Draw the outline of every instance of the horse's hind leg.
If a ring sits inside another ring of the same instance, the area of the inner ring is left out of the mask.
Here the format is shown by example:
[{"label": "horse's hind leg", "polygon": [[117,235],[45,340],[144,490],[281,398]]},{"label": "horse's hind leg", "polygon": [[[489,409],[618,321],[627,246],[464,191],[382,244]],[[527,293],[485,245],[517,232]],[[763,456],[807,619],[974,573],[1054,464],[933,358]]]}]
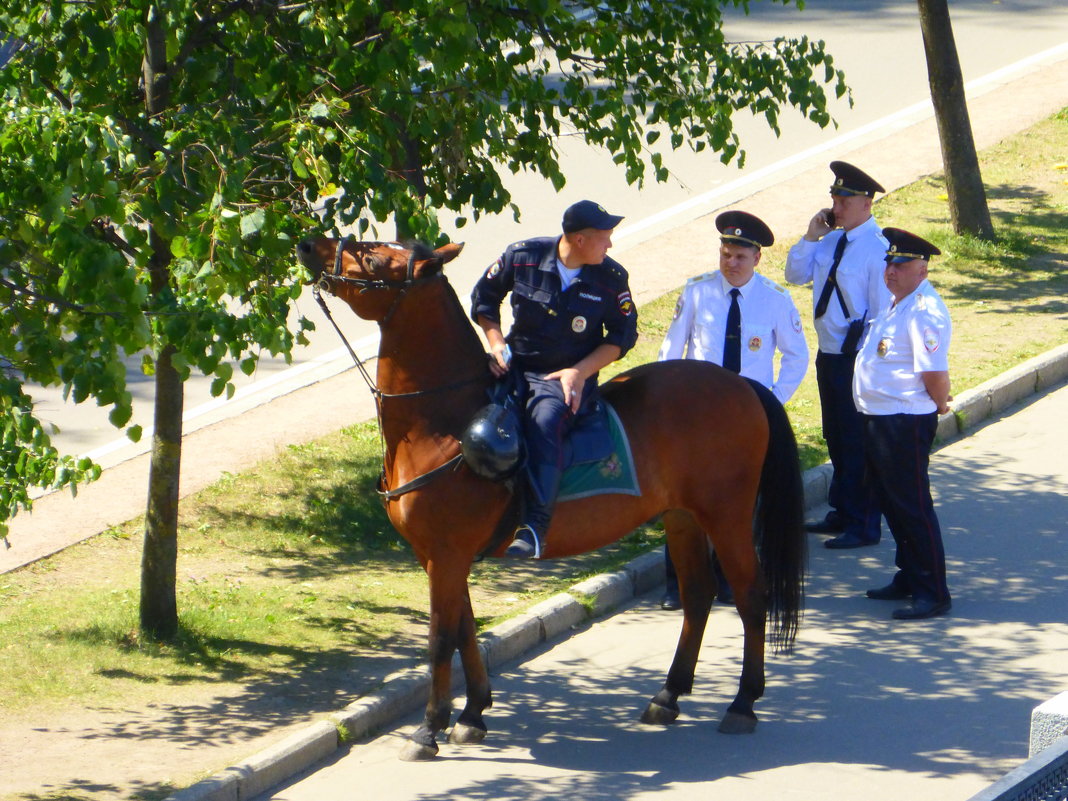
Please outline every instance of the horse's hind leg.
[{"label": "horse's hind leg", "polygon": [[466,683],[466,704],[449,735],[449,742],[456,744],[473,744],[481,742],[487,733],[487,728],[483,720],[482,712],[493,704],[489,680],[485,665],[478,647],[473,614],[469,593],[465,593],[464,613],[460,622],[460,640],[459,645]]},{"label": "horse's hind leg", "polygon": [[735,604],[743,624],[743,663],[738,693],[720,723],[719,730],[724,733],[752,733],[755,729],[757,721],[753,705],[763,695],[765,682],[764,661],[767,600],[765,583],[752,539],[750,522],[746,520],[744,537],[716,538],[716,552],[725,575],[734,591]]},{"label": "horse's hind leg", "polygon": [[663,519],[668,538],[668,547],[678,575],[684,620],[677,648],[664,686],[650,702],[640,719],[643,723],[666,724],[674,722],[679,715],[678,696],[691,692],[698,656],[714,593],[714,580],[710,566],[707,538],[691,514],[682,510],[671,510],[664,514]]}]

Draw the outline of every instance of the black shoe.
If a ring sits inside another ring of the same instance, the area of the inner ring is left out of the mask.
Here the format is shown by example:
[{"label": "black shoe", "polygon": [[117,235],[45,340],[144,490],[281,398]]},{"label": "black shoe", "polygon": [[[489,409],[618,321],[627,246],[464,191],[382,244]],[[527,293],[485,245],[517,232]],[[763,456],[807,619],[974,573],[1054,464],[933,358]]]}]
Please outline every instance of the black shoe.
[{"label": "black shoe", "polygon": [[891,614],[893,618],[899,620],[914,620],[925,619],[943,615],[950,611],[952,605],[950,600],[940,602],[930,599],[918,599],[913,601],[911,606],[898,609]]},{"label": "black shoe", "polygon": [[512,558],[540,558],[542,548],[540,539],[532,527],[528,525],[521,525],[516,531],[512,542],[505,551],[505,556]]},{"label": "black shoe", "polygon": [[825,519],[812,523],[805,524],[806,531],[810,533],[818,533],[837,534],[845,531],[845,521],[837,510],[832,510],[826,514]]},{"label": "black shoe", "polygon": [[884,587],[866,590],[866,597],[870,599],[879,600],[903,600],[911,597],[911,593],[899,584],[893,581]]},{"label": "black shoe", "polygon": [[873,540],[865,539],[853,533],[846,533],[823,542],[825,547],[831,549],[851,549],[872,546],[878,544],[878,540]]},{"label": "black shoe", "polygon": [[673,592],[667,591],[663,596],[660,602],[660,606],[663,610],[670,611],[675,611],[681,609],[681,600],[678,591]]}]

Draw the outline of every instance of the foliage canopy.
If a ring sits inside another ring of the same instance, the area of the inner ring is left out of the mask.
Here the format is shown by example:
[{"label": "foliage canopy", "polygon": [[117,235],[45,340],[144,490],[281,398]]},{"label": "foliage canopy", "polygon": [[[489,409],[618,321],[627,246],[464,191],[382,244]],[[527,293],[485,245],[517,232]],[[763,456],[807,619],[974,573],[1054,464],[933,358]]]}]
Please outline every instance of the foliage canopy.
[{"label": "foliage canopy", "polygon": [[287,325],[286,314],[305,277],[291,255],[296,238],[313,227],[354,226],[360,233],[391,219],[401,235],[438,242],[437,213],[454,212],[458,221],[517,208],[499,173],[535,170],[562,187],[557,140],[572,133],[611,151],[631,182],[667,179],[662,150],[685,146],[717,153],[724,162],[745,158],[731,116],[746,108],[777,130],[781,111],[792,106],[821,127],[828,124],[826,84],[840,97],[847,88],[822,44],[805,38],[731,44],[723,32],[724,11],[748,8],[747,0],[575,0],[479,0],[203,0],[78,2],[7,0],[0,15],[6,62],[0,66],[0,303],[10,324],[0,329],[0,367],[3,371],[0,525],[28,502],[27,486],[73,484],[94,476],[93,465],[58,455],[22,389],[23,381],[63,386],[71,399],[109,405],[112,424],[127,427],[132,413],[125,360],[138,353],[145,373],[173,368],[182,380],[194,369],[213,377],[213,393],[232,392],[234,370],[255,371],[259,353],[288,354],[308,324]]}]

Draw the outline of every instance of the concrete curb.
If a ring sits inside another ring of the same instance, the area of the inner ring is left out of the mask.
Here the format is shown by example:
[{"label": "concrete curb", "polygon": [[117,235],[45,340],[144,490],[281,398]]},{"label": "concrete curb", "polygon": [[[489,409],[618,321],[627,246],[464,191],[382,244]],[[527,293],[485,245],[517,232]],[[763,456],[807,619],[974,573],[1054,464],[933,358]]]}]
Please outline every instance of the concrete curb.
[{"label": "concrete curb", "polygon": [[[347,743],[369,738],[424,705],[428,696],[430,676],[428,667],[407,669],[387,677],[379,691],[362,697],[342,709],[211,777],[167,797],[166,801],[247,801],[319,762]],[[480,635],[480,650],[489,671],[516,660],[538,646],[565,635],[593,619],[611,613],[664,582],[664,567],[661,551],[655,550],[634,559],[618,572],[591,577]],[[965,435],[997,413],[1022,400],[1068,379],[1068,345],[1064,345],[1030,360],[964,393],[954,403],[954,410],[940,417],[937,435],[942,444]],[[812,508],[825,502],[831,474],[829,463],[804,472],[805,507]],[[454,662],[454,684],[458,687],[463,680],[457,658]]]}]

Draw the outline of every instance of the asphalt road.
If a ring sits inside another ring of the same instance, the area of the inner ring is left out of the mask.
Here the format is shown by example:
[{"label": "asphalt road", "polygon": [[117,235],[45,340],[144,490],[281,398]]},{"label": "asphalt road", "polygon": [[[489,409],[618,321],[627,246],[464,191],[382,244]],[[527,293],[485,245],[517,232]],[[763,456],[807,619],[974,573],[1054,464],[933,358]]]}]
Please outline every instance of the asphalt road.
[{"label": "asphalt road", "polygon": [[894,567],[891,538],[874,548],[843,552],[812,547],[806,616],[794,655],[769,657],[767,694],[757,707],[762,720],[753,736],[718,735],[715,724],[735,692],[741,657],[741,627],[733,609],[717,605],[710,619],[693,696],[683,697],[680,722],[666,729],[639,724],[636,717],[662,683],[678,633],[681,615],[659,611],[655,594],[493,676],[495,704],[486,717],[491,733],[483,746],[443,746],[434,763],[401,763],[397,758],[402,739],[418,721],[345,751],[258,801],[320,801],[374,796],[379,801],[451,799],[520,800],[574,798],[586,801],[713,798],[724,801],[772,798],[949,801],[968,799],[1027,757],[1030,710],[1063,689],[1068,679],[1068,581],[1063,570],[1068,509],[1068,426],[1068,387],[1063,386],[934,454],[932,472],[938,511],[944,531],[954,609],[949,617],[906,623],[889,619],[897,603],[864,599],[863,589],[884,584]]},{"label": "asphalt road", "polygon": [[[803,12],[767,2],[753,3],[750,17],[733,12],[726,29],[733,40],[754,40],[801,34],[825,40],[853,90],[854,107],[838,101],[832,108],[839,127],[822,130],[793,114],[784,114],[782,137],[774,137],[762,120],[741,115],[735,121],[748,154],[745,169],[720,164],[714,156],[680,151],[666,158],[673,177],[668,183],[629,187],[606,153],[590,149],[575,137],[558,142],[569,183],[558,196],[547,183],[531,175],[513,177],[509,185],[524,215],[518,224],[508,216],[486,219],[453,233],[453,239],[466,241],[465,253],[450,266],[450,279],[464,298],[482,270],[507,243],[526,236],[557,231],[562,208],[581,197],[594,197],[626,217],[616,236],[617,253],[779,182],[843,150],[882,137],[888,129],[931,115],[926,70],[914,0],[809,0]],[[1025,70],[1037,55],[1068,42],[1068,6],[1061,0],[955,0],[951,12],[965,80],[977,94],[1020,64]],[[237,396],[229,403],[209,397],[207,379],[196,377],[187,382],[186,428],[188,432],[350,367],[350,360],[308,294],[297,303],[294,311],[317,322],[312,345],[295,354],[293,365],[266,359],[251,379],[241,376]],[[62,429],[55,441],[64,452],[88,453],[107,467],[142,452],[150,439],[146,434],[141,445],[131,445],[107,422],[106,411],[89,404],[66,404],[57,388],[34,388],[38,414]],[[153,387],[132,362],[128,380],[135,399],[134,422],[150,427]],[[374,354],[375,329],[341,309],[337,320],[364,355]],[[650,299],[637,279],[632,287],[639,302]],[[672,285],[681,284],[688,275],[680,271]],[[635,277],[641,266],[625,262]]]}]

